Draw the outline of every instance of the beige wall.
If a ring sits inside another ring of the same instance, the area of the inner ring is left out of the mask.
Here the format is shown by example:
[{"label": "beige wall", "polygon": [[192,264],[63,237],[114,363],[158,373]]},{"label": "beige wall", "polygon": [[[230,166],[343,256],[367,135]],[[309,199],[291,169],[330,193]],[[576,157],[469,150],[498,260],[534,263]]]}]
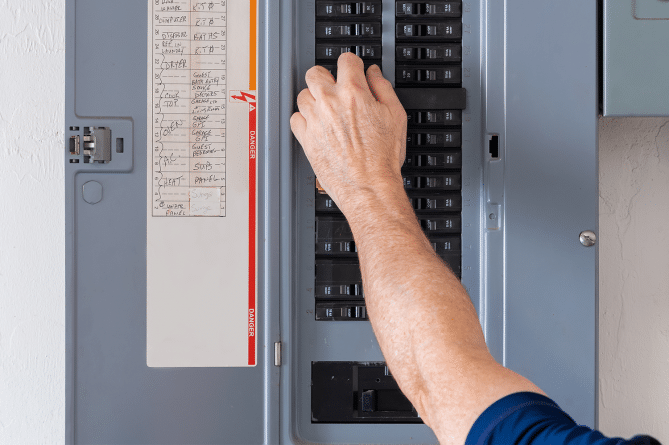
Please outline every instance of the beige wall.
[{"label": "beige wall", "polygon": [[626,437],[641,433],[651,434],[665,444],[669,444],[669,118],[601,118],[600,123],[599,163],[600,189],[599,258],[599,377],[599,427],[605,434]]}]

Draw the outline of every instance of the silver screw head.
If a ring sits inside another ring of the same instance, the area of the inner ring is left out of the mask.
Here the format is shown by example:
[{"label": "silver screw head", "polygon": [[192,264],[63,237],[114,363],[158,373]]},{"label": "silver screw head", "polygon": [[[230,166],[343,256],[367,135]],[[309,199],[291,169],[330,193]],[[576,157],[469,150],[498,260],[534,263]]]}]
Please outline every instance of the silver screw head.
[{"label": "silver screw head", "polygon": [[596,242],[596,235],[593,231],[589,230],[588,230],[581,232],[579,238],[580,241],[583,246],[589,247],[593,246]]}]

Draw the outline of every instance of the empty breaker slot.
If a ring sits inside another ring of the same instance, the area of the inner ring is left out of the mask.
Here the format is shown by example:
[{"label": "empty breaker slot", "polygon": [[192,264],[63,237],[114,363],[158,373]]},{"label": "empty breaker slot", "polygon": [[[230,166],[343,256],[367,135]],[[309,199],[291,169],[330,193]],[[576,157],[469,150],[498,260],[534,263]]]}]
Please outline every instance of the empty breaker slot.
[{"label": "empty breaker slot", "polygon": [[324,299],[328,300],[337,299],[363,299],[362,281],[362,277],[357,259],[348,259],[346,260],[316,260],[315,295],[316,299]]},{"label": "empty breaker slot", "polygon": [[346,220],[342,217],[333,217],[321,216],[316,218],[316,255],[342,255],[342,256],[354,254],[357,252],[352,232]]}]

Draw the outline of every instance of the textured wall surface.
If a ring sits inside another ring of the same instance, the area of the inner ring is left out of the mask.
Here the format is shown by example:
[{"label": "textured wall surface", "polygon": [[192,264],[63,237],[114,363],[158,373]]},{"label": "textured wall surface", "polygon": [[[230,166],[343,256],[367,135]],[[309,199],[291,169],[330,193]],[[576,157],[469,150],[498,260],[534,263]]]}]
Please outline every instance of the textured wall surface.
[{"label": "textured wall surface", "polygon": [[64,439],[64,252],[63,130],[64,90],[64,0],[0,0],[0,443],[4,445],[62,443]]},{"label": "textured wall surface", "polygon": [[[64,216],[63,212],[64,0],[0,0],[0,444],[56,444],[64,442]],[[600,126],[600,428],[607,434],[628,437],[645,431],[669,445],[669,257],[669,124],[667,119],[601,119]]]},{"label": "textured wall surface", "polygon": [[643,431],[652,435],[665,444],[669,443],[669,119],[665,118],[600,119],[600,227],[599,231],[600,361],[600,427],[606,434],[627,437]]}]

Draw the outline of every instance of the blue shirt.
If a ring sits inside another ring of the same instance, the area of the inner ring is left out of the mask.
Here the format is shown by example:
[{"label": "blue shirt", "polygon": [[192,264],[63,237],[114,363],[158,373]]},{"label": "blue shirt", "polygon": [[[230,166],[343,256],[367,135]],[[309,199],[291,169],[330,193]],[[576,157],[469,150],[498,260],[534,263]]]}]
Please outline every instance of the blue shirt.
[{"label": "blue shirt", "polygon": [[538,393],[526,392],[519,392],[507,396],[497,401],[490,406],[477,418],[467,437],[465,445],[654,445],[661,445],[657,440],[649,436],[636,436],[629,440],[625,440],[621,438],[607,438],[600,432],[584,426],[579,425],[556,404],[553,400]]}]

